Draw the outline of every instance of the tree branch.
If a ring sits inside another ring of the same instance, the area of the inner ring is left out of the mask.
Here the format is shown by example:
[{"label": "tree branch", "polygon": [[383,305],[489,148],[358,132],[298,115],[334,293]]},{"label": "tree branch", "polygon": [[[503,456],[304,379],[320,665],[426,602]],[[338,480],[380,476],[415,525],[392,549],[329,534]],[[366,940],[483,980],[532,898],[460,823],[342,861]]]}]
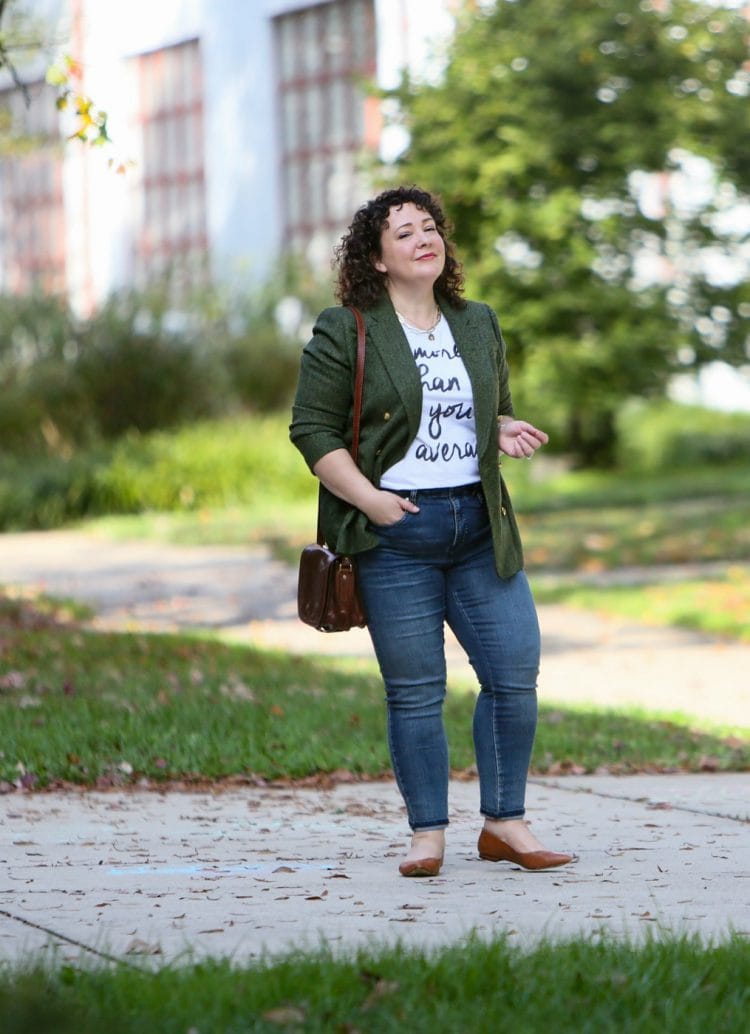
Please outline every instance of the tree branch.
[{"label": "tree branch", "polygon": [[[31,97],[27,85],[20,78],[14,64],[11,60],[9,54],[8,49],[5,45],[0,34],[0,70],[4,67],[8,71],[15,86],[22,92],[26,106],[29,107],[31,102]],[[0,0],[0,26],[1,26],[7,0]]]}]

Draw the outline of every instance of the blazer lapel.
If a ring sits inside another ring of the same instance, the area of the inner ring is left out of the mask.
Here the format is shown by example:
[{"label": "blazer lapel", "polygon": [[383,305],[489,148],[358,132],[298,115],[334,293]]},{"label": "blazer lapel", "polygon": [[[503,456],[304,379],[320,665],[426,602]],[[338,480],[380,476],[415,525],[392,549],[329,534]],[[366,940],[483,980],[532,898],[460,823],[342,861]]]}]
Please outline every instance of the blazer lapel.
[{"label": "blazer lapel", "polygon": [[370,343],[380,354],[383,364],[394,387],[404,404],[409,428],[410,440],[414,438],[418,431],[421,417],[422,391],[418,372],[406,337],[389,298],[386,296],[364,313]]},{"label": "blazer lapel", "polygon": [[470,380],[472,388],[475,417],[478,452],[482,456],[490,436],[496,429],[498,376],[496,367],[493,361],[493,354],[496,344],[489,317],[480,320],[482,309],[472,304],[465,309],[453,308],[444,303],[440,305],[450,327]]}]

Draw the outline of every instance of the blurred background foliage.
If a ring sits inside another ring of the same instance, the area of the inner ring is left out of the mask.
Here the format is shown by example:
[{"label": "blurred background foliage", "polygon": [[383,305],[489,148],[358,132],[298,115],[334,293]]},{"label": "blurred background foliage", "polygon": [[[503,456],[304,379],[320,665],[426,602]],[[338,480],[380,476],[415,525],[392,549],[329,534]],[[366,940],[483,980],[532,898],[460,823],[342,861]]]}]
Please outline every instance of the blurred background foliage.
[{"label": "blurred background foliage", "polygon": [[466,265],[468,293],[495,306],[511,347],[514,393],[520,411],[547,428],[581,466],[612,463],[617,451],[617,413],[625,398],[660,399],[672,375],[718,359],[737,365],[747,364],[750,305],[747,248],[750,171],[750,122],[747,21],[741,11],[685,0],[656,3],[640,0],[575,0],[562,6],[555,0],[501,0],[467,8],[447,52],[445,74],[435,85],[408,80],[388,96],[410,142],[386,180],[419,182],[439,192],[454,223],[458,254]]},{"label": "blurred background foliage", "polygon": [[[80,321],[58,299],[0,297],[0,530],[55,527],[85,516],[223,508],[269,500],[268,524],[274,523],[271,503],[288,507],[314,498],[315,482],[286,436],[301,351],[317,311],[330,301],[329,288],[308,273],[286,267],[267,289],[238,301],[218,292],[204,292],[181,314],[169,309],[166,289],[115,297],[92,317]],[[733,471],[750,459],[750,414],[726,413],[620,392],[612,385],[615,440],[609,469],[631,471],[640,478],[685,470],[694,485],[698,468]],[[552,472],[571,466],[570,441],[562,434],[550,444]],[[533,408],[554,413],[554,402],[542,394]],[[534,509],[533,485],[525,486],[526,505]],[[506,473],[516,482],[520,473],[509,469]]]},{"label": "blurred background foliage", "polygon": [[301,349],[318,311],[332,301],[330,287],[293,259],[281,263],[268,284],[253,293],[234,293],[225,288],[205,288],[176,310],[168,280],[143,292],[122,292],[86,320],[77,317],[61,299],[47,296],[0,296],[0,530],[53,527],[86,515],[216,507],[251,501],[271,481],[283,483],[286,495],[309,494],[311,478],[298,455],[288,444],[284,427],[297,379]]},{"label": "blurred background foliage", "polygon": [[113,441],[125,434],[175,427],[197,420],[249,411],[261,413],[288,407],[296,383],[302,342],[309,334],[316,312],[331,301],[330,290],[294,261],[285,262],[267,285],[250,295],[233,294],[223,288],[205,288],[176,309],[171,303],[168,281],[143,292],[132,291],[112,296],[104,307],[86,319],[78,319],[61,299],[47,296],[0,296],[0,440],[4,454],[70,456],[78,449]]}]

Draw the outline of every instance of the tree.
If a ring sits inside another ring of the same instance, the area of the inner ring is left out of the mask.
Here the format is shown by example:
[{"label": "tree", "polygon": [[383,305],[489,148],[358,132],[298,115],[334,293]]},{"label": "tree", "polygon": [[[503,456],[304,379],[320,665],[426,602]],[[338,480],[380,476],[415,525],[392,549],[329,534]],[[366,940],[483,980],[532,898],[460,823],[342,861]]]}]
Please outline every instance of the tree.
[{"label": "tree", "polygon": [[[107,116],[81,89],[82,74],[79,63],[68,55],[64,55],[47,68],[46,82],[57,89],[57,109],[70,112],[71,124],[68,139],[99,147],[111,143],[108,133]],[[0,0],[0,71],[5,70],[15,87],[21,91],[28,106],[31,102],[29,90],[18,70],[19,60],[33,59],[42,49],[43,28],[39,21],[31,18],[21,5],[11,0]],[[23,142],[12,138],[11,127],[7,119],[0,119],[0,129],[5,137],[3,150],[9,153],[23,148]],[[116,171],[125,172],[125,165],[121,162]]]},{"label": "tree", "polygon": [[395,94],[411,143],[393,171],[399,180],[416,181],[438,192],[455,224],[455,240],[466,267],[469,292],[497,306],[512,351],[515,391],[532,420],[543,417],[581,464],[610,462],[615,442],[614,417],[625,397],[661,395],[672,373],[720,358],[737,365],[748,362],[748,342],[743,320],[750,310],[748,288],[735,258],[748,232],[737,217],[748,202],[750,147],[748,23],[738,11],[686,0],[501,0],[468,4],[459,18],[442,79],[435,86],[405,80]]}]

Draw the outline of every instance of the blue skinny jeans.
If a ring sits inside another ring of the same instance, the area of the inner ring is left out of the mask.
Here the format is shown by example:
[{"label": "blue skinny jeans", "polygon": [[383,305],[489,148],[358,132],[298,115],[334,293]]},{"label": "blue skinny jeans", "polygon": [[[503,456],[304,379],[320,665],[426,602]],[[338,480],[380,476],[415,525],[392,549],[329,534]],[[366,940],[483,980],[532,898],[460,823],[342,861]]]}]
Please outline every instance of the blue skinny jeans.
[{"label": "blue skinny jeans", "polygon": [[522,571],[505,580],[497,574],[485,499],[479,486],[402,492],[420,506],[419,514],[406,514],[393,526],[373,526],[381,541],[377,547],[357,555],[359,585],[370,633],[386,690],[388,740],[393,769],[412,830],[439,829],[448,825],[449,754],[442,712],[446,692],[445,621],[465,650],[480,685],[473,718],[473,736],[480,788],[480,812],[488,818],[504,819],[524,816],[526,781],[537,721],[536,687],[540,654],[540,636],[536,610],[526,576]]}]

